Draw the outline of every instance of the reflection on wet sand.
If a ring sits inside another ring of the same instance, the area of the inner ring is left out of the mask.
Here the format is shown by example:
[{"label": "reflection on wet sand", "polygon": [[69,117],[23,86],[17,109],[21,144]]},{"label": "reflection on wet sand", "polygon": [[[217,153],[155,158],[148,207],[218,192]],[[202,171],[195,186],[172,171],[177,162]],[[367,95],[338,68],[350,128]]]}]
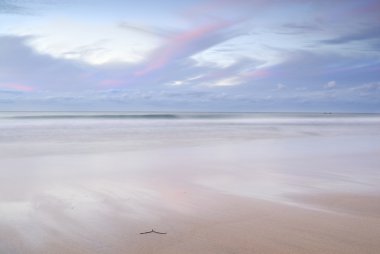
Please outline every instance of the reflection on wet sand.
[{"label": "reflection on wet sand", "polygon": [[[352,126],[349,135],[331,135],[332,130],[319,132],[320,135],[289,135],[293,129],[291,125],[281,137],[228,141],[230,135],[219,133],[217,138],[203,142],[183,142],[183,138],[163,141],[172,145],[153,146],[144,143],[144,149],[128,149],[114,138],[104,143],[79,141],[86,147],[75,147],[76,143],[64,142],[27,143],[18,144],[6,142],[1,143],[2,152],[0,174],[0,253],[229,253],[378,253],[380,246],[378,239],[380,232],[379,202],[380,198],[380,162],[377,157],[379,153],[380,136],[373,129],[369,132],[356,131]],[[53,154],[48,153],[51,144],[60,146]],[[165,234],[140,234],[152,230]],[[310,132],[309,126],[303,126],[303,132]],[[17,157],[14,151],[16,145],[20,153]],[[82,149],[84,153],[78,153],[75,149]],[[110,147],[119,149],[106,151]],[[197,133],[189,133],[190,138]]]}]

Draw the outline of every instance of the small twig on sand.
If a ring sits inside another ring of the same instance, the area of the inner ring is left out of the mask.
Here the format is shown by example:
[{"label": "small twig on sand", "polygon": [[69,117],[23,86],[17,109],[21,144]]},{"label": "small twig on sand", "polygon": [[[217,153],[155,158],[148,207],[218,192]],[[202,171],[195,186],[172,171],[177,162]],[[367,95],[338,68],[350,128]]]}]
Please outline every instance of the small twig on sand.
[{"label": "small twig on sand", "polygon": [[159,232],[152,229],[151,231],[143,232],[139,234],[148,234],[152,233],[161,234],[168,234],[164,232]]}]

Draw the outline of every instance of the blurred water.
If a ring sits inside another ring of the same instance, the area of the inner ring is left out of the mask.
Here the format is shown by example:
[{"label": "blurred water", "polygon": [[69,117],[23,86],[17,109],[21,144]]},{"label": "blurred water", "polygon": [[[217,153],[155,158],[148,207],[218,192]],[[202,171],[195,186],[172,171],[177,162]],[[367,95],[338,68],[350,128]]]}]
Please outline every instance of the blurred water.
[{"label": "blurred water", "polygon": [[[380,115],[372,114],[303,114],[290,113],[286,114],[274,113],[153,113],[93,112],[1,112],[0,117],[0,156],[11,156],[51,153],[99,152],[150,149],[170,146],[197,145],[208,143],[222,143],[236,141],[245,141],[261,139],[276,139],[314,136],[371,135],[377,136],[380,132]],[[35,148],[44,145],[48,146],[47,150]]]}]

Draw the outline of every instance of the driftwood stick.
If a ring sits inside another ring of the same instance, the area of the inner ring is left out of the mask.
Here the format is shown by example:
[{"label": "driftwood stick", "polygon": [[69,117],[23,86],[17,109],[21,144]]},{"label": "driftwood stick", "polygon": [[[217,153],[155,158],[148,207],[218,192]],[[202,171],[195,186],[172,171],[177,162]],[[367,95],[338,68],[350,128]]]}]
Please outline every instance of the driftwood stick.
[{"label": "driftwood stick", "polygon": [[153,230],[153,233],[160,234],[168,234],[165,232],[160,232]]},{"label": "driftwood stick", "polygon": [[153,233],[154,232],[153,228],[151,231],[143,232],[139,233],[142,234],[146,234]]},{"label": "driftwood stick", "polygon": [[139,233],[142,234],[148,234],[152,233],[161,234],[168,234],[165,232],[159,232],[152,229],[151,231],[143,232]]}]

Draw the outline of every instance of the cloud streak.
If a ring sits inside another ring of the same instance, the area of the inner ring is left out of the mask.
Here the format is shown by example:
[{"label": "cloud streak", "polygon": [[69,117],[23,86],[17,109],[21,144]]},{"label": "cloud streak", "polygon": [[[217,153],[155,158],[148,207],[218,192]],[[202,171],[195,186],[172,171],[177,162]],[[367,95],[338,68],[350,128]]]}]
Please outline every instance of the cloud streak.
[{"label": "cloud streak", "polygon": [[4,0],[0,0],[0,14],[22,14],[24,15],[28,13],[28,10],[25,8],[15,3],[17,2],[14,1]]},{"label": "cloud streak", "polygon": [[0,88],[7,89],[15,91],[24,92],[31,92],[35,90],[33,87],[25,85],[12,83],[8,83],[10,84],[0,84]]},{"label": "cloud streak", "polygon": [[153,71],[161,69],[175,62],[189,57],[219,43],[228,38],[221,36],[221,32],[226,29],[231,27],[236,22],[221,21],[203,25],[177,34],[168,39],[168,40],[163,46],[158,48],[147,60],[148,63],[141,69],[135,72],[135,76],[142,76],[148,74]]},{"label": "cloud streak", "polygon": [[331,39],[326,40],[322,40],[323,43],[330,44],[341,44],[353,42],[371,40],[380,40],[380,26],[375,26],[373,27],[364,29],[360,31],[357,31],[353,33],[347,34]]},{"label": "cloud streak", "polygon": [[56,90],[84,89],[92,87],[91,82],[92,80],[84,75],[92,70],[88,66],[71,61],[62,59],[57,59],[47,55],[39,54],[29,47],[27,44],[31,37],[0,36],[0,84],[14,84],[13,87],[22,90]]}]

